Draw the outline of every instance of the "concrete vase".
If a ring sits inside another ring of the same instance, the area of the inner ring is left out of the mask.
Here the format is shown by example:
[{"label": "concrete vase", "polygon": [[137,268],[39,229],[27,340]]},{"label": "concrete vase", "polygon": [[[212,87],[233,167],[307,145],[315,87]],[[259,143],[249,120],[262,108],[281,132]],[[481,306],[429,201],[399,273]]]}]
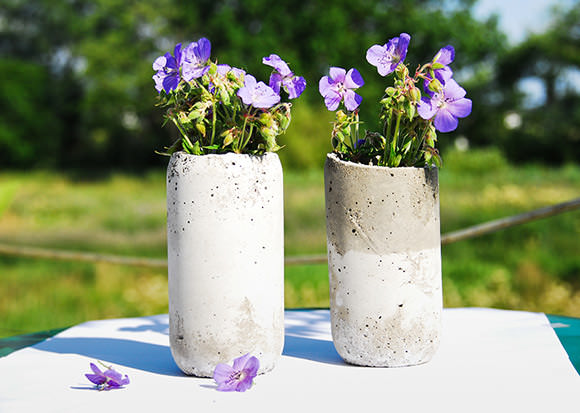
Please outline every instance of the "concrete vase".
[{"label": "concrete vase", "polygon": [[262,156],[231,154],[197,156],[179,152],[172,155],[167,170],[167,217],[170,347],[174,359],[183,372],[190,375],[212,377],[215,366],[221,362],[230,363],[235,358],[250,352],[260,360],[260,373],[271,370],[281,355],[284,341],[284,308],[283,285],[284,262],[283,239],[283,182],[281,165],[277,154],[269,153]]},{"label": "concrete vase", "polygon": [[329,154],[325,164],[325,190],[332,336],[337,351],[346,362],[367,366],[399,367],[421,364],[431,359],[439,344],[441,327],[442,299],[438,173],[437,168],[392,168],[369,166],[342,161],[334,154]]}]

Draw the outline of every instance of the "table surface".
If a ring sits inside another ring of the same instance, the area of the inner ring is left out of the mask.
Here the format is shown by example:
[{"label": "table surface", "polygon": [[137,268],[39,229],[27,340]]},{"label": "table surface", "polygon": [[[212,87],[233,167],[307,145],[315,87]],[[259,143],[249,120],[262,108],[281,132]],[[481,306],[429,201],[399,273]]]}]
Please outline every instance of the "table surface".
[{"label": "table surface", "polygon": [[[580,318],[547,314],[546,315],[569,357],[571,362],[580,375]],[[43,341],[66,329],[66,328],[55,329],[7,337],[0,339],[0,357],[6,356],[11,353],[22,348],[28,347]],[[290,311],[313,311],[308,309],[295,309]]]},{"label": "table surface", "polygon": [[[0,340],[0,400],[0,412],[25,412],[41,409],[45,412],[124,410],[156,411],[170,407],[183,407],[216,411],[242,411],[270,409],[277,411],[344,411],[381,406],[386,410],[416,411],[423,409],[438,411],[437,406],[449,412],[482,411],[570,411],[571,406],[578,406],[580,342],[580,319],[536,313],[476,308],[444,309],[441,347],[431,362],[418,366],[403,368],[367,368],[348,365],[341,360],[332,344],[328,310],[286,311],[285,351],[274,371],[256,377],[255,386],[245,393],[219,393],[212,380],[185,376],[173,362],[168,344],[168,315],[87,322],[64,330],[54,330]],[[123,389],[106,392],[95,391],[84,377],[90,363],[99,360],[111,365],[131,378],[131,383]]]}]

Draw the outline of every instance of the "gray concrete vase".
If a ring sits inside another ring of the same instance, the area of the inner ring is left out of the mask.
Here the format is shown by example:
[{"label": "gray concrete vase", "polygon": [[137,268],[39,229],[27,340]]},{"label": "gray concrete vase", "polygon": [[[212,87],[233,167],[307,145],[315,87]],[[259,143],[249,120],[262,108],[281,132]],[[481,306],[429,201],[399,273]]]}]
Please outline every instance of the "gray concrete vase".
[{"label": "gray concrete vase", "polygon": [[436,168],[383,167],[363,165],[340,160],[336,154],[328,154],[325,165],[325,192],[332,338],[337,351],[346,362],[365,366],[400,367],[421,364],[430,360],[438,348],[441,330],[442,295],[438,172]]}]

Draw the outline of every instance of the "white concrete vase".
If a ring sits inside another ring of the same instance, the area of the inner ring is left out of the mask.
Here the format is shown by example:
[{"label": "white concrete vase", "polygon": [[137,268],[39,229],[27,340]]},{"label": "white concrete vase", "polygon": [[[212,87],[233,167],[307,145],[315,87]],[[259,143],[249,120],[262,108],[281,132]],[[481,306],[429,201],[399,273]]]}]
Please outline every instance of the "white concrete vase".
[{"label": "white concrete vase", "polygon": [[334,344],[341,357],[349,363],[366,366],[399,367],[421,364],[430,360],[436,351],[440,340],[442,305],[442,296],[438,172],[436,168],[391,168],[363,165],[342,161],[334,154],[328,154],[325,165],[325,189],[329,270],[331,326]]},{"label": "white concrete vase", "polygon": [[282,170],[278,155],[271,153],[260,156],[231,154],[197,156],[179,152],[172,155],[167,170],[167,206],[170,345],[173,357],[177,364],[185,374],[211,378],[215,366],[221,362],[230,363],[235,358],[250,352],[260,360],[260,374],[271,370],[281,355],[284,341],[284,311],[283,190]]}]

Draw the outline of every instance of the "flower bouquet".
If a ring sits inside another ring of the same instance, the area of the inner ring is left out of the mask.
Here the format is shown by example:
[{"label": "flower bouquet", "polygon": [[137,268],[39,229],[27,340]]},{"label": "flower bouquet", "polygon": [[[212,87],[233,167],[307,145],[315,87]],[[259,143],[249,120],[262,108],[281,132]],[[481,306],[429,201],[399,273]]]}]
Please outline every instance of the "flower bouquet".
[{"label": "flower bouquet", "polygon": [[159,57],[153,63],[155,87],[159,94],[159,106],[168,108],[165,116],[167,121],[174,123],[180,134],[180,138],[164,153],[169,155],[178,150],[197,155],[224,153],[228,152],[254,154],[258,155],[267,152],[273,152],[279,149],[276,138],[285,132],[291,120],[291,103],[282,103],[280,93],[283,89],[290,99],[298,98],[305,89],[306,83],[303,77],[294,75],[285,61],[275,54],[263,58],[261,62],[273,68],[268,85],[241,69],[210,61],[211,44],[208,39],[202,38],[182,49],[182,43],[175,45],[173,55],[169,53]]},{"label": "flower bouquet", "polygon": [[412,77],[408,68],[403,62],[406,56],[410,38],[408,34],[402,33],[397,37],[393,38],[383,45],[374,45],[367,50],[366,59],[369,63],[377,68],[379,74],[384,77],[394,72],[394,84],[385,89],[385,93],[380,102],[380,118],[383,129],[379,132],[366,131],[361,137],[358,108],[363,98],[354,91],[365,84],[358,70],[354,68],[348,70],[331,66],[329,75],[321,78],[319,84],[319,90],[329,110],[336,111],[342,102],[345,108],[337,111],[332,133],[332,145],[335,152],[344,160],[372,165],[396,167],[407,166],[441,165],[441,157],[435,145],[437,140],[437,132],[450,132],[458,127],[458,118],[466,117],[471,113],[472,105],[471,99],[465,98],[466,93],[452,77],[453,73],[449,66],[454,61],[455,51],[451,45],[442,48],[436,53],[432,60],[417,68]]}]

